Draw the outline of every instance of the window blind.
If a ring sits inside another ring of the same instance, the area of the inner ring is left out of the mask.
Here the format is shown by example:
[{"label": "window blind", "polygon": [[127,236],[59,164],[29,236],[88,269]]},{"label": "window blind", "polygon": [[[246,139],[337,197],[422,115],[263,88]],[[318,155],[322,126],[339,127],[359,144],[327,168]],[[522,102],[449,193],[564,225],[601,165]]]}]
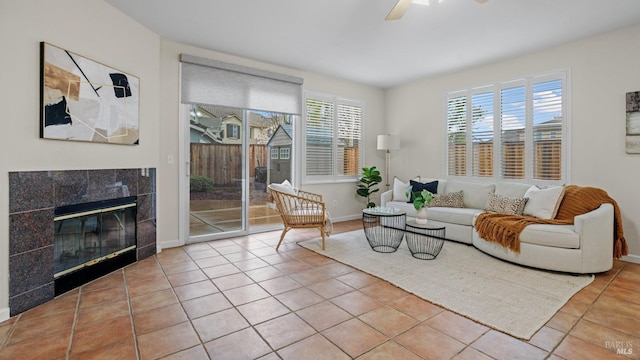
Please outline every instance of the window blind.
[{"label": "window blind", "polygon": [[448,151],[447,168],[449,176],[466,176],[466,147],[467,138],[466,134],[467,130],[467,96],[458,96],[447,98],[447,141]]},{"label": "window blind", "polygon": [[453,92],[446,94],[447,148],[445,156],[447,176],[462,176],[478,178],[509,179],[536,183],[542,185],[554,185],[568,182],[567,160],[570,150],[566,140],[570,133],[568,106],[569,89],[568,84],[569,74],[565,71],[551,73],[527,77],[521,79]]},{"label": "window blind", "polygon": [[556,79],[554,80],[546,81],[533,84],[533,130],[534,134],[533,141],[533,167],[532,171],[534,179],[549,180],[561,180],[562,176],[561,172],[562,166],[561,162],[562,156],[562,80]]},{"label": "window blind", "polygon": [[338,175],[344,175],[351,176],[360,174],[359,160],[360,148],[360,141],[362,137],[362,107],[342,103],[338,103],[338,110],[337,114],[338,118],[337,124],[338,128],[338,152],[337,161],[339,162],[337,167]]},{"label": "window blind", "polygon": [[329,182],[347,179],[354,179],[359,176],[362,166],[361,146],[363,134],[364,108],[362,101],[346,99],[324,94],[306,92],[305,99],[306,108],[305,139],[305,181],[320,182]]},{"label": "window blind", "polygon": [[313,176],[333,175],[333,152],[334,140],[333,135],[334,113],[334,102],[326,101],[320,99],[306,98],[306,131],[305,135],[306,151],[306,176]]},{"label": "window blind", "polygon": [[525,86],[516,86],[502,89],[500,93],[501,111],[500,120],[501,142],[501,159],[500,166],[503,177],[507,179],[525,179],[525,125],[524,121],[526,113],[525,108]]},{"label": "window blind", "polygon": [[301,114],[302,102],[302,78],[267,71],[184,54],[180,54],[182,86],[181,91],[181,103],[187,103],[217,105],[252,110],[277,112],[297,115]]},{"label": "window blind", "polygon": [[472,168],[473,176],[484,177],[493,177],[493,135],[494,131],[493,118],[493,98],[494,94],[491,92],[486,92],[476,93],[471,96],[472,136]]}]

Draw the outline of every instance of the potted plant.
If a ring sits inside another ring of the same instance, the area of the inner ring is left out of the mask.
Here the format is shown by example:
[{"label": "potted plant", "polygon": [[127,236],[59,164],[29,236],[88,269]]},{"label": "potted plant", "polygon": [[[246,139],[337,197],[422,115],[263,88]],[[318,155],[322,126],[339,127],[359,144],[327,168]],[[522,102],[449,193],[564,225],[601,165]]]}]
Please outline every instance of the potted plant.
[{"label": "potted plant", "polygon": [[426,207],[429,205],[433,198],[433,194],[427,190],[423,190],[419,192],[412,192],[410,187],[407,191],[407,196],[412,193],[413,199],[413,203],[414,207],[418,212],[415,220],[417,224],[424,225],[427,223],[427,216]]},{"label": "potted plant", "polygon": [[377,169],[375,165],[369,168],[365,167],[361,170],[363,170],[362,175],[359,179],[359,183],[357,186],[357,195],[367,198],[367,208],[375,207],[377,205],[371,201],[370,196],[375,193],[379,191],[379,189],[374,187],[378,185],[382,180],[380,173]]}]

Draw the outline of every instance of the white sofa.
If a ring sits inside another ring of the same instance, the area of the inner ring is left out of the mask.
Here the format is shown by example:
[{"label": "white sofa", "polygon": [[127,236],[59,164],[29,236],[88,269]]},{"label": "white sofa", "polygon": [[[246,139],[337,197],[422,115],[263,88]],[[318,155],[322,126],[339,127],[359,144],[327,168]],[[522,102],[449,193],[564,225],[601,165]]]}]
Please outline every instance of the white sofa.
[{"label": "white sofa", "polygon": [[[447,239],[472,245],[485,253],[514,263],[542,269],[580,274],[585,273],[597,273],[611,270],[613,263],[614,209],[612,204],[605,203],[595,210],[575,217],[573,225],[534,224],[526,226],[520,235],[520,252],[516,253],[495,243],[483,240],[474,229],[475,216],[483,212],[490,193],[513,197],[523,197],[531,185],[519,183],[500,182],[496,183],[477,183],[452,180],[438,180],[437,194],[463,191],[464,208],[438,207],[427,208],[428,226],[445,227]],[[415,217],[417,212],[411,203],[399,195],[398,182],[396,178],[395,200],[393,189],[381,194],[381,206],[401,209],[407,211],[407,217]],[[424,183],[434,179],[422,179]]]}]

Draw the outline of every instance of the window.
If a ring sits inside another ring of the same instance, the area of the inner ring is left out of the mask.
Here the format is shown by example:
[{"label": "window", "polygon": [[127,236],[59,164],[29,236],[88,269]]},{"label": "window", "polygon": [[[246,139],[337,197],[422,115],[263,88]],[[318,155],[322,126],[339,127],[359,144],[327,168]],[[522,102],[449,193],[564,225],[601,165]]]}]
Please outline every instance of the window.
[{"label": "window", "polygon": [[361,101],[348,100],[330,96],[307,92],[305,98],[305,181],[318,182],[357,178],[360,172],[362,161],[360,147],[362,139],[363,105]]},{"label": "window", "polygon": [[271,148],[271,159],[279,159],[279,153],[280,153],[278,148]]},{"label": "window", "polygon": [[447,148],[446,159],[447,176],[521,180],[534,183],[539,182],[561,183],[567,181],[567,166],[568,150],[567,141],[568,121],[567,72],[561,72],[543,76],[532,76],[516,81],[450,93],[446,95]]},{"label": "window", "polygon": [[240,126],[236,124],[227,124],[227,134],[228,138],[233,139],[240,139]]},{"label": "window", "polygon": [[280,148],[280,159],[286,160],[290,159],[290,149],[288,148]]}]

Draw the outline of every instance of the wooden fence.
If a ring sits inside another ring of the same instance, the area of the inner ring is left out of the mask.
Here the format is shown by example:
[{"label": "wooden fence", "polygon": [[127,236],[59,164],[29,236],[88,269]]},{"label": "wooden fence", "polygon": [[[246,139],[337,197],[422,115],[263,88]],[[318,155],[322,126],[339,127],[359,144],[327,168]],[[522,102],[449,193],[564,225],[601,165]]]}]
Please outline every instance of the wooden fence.
[{"label": "wooden fence", "polygon": [[[201,175],[211,178],[216,185],[231,185],[242,179],[242,145],[205,144],[191,143],[191,152],[190,173],[193,175]],[[255,167],[267,165],[267,145],[250,145],[249,148],[249,177],[255,177]]]},{"label": "wooden fence", "polygon": [[[550,180],[560,180],[562,175],[561,172],[561,142],[557,140],[539,140],[534,142],[534,161],[533,175],[535,179]],[[524,179],[525,175],[525,150],[523,142],[513,142],[511,143],[504,143],[502,149],[502,177],[509,179]],[[473,176],[488,177],[493,176],[493,143],[473,143],[474,149],[473,160],[476,165]],[[449,144],[449,175],[466,176],[466,144],[457,143],[455,144]]]}]

